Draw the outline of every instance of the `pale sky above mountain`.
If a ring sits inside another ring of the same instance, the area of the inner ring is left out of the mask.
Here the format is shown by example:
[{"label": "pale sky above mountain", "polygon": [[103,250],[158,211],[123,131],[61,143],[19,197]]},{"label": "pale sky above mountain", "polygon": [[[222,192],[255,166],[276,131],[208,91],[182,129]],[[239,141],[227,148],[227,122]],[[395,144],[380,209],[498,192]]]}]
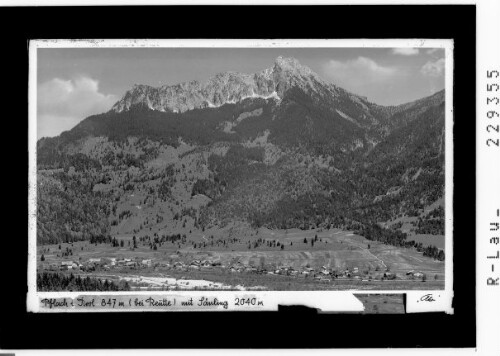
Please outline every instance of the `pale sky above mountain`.
[{"label": "pale sky above mountain", "polygon": [[107,111],[134,84],[145,84],[153,86],[169,85],[192,80],[204,81],[219,72],[230,71],[253,73],[272,66],[276,57],[280,56],[297,58],[301,64],[309,67],[325,80],[368,98],[372,102],[382,105],[396,105],[424,97],[444,88],[444,49],[388,48],[189,48],[55,48],[51,49],[38,49],[38,137],[55,136],[73,127],[87,116]]}]

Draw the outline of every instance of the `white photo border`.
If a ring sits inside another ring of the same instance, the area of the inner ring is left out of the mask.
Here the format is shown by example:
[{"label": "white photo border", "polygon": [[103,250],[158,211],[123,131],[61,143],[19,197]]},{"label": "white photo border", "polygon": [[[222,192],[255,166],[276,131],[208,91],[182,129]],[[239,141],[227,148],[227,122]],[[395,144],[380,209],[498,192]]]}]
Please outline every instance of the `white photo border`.
[{"label": "white photo border", "polygon": [[[210,296],[237,297],[252,295],[265,299],[269,307],[263,310],[276,310],[278,304],[284,305],[299,304],[319,308],[324,312],[347,311],[361,311],[363,307],[360,301],[353,294],[407,294],[407,312],[443,311],[453,315],[452,301],[453,297],[453,171],[454,164],[453,157],[453,39],[282,39],[278,40],[256,39],[177,39],[151,40],[147,39],[129,40],[106,39],[56,40],[30,40],[29,47],[29,129],[28,210],[29,217],[28,224],[28,284],[27,307],[29,312],[60,311],[62,310],[48,310],[40,308],[40,298],[74,298],[81,295],[160,295],[164,296],[181,294],[188,295],[198,293],[186,291],[170,291],[156,292],[152,291],[114,292],[37,292],[36,287],[36,183],[37,101],[37,49],[42,48],[164,48],[168,47],[185,48],[305,48],[330,48],[334,47],[345,48],[390,48],[401,47],[424,48],[443,48],[445,52],[445,249],[446,253],[445,266],[445,290],[432,291],[420,290],[370,290],[286,292],[206,291]],[[433,304],[418,303],[421,297],[430,293],[439,297],[438,302]],[[91,310],[108,312],[113,310]],[[72,309],[67,312],[80,312]]]}]

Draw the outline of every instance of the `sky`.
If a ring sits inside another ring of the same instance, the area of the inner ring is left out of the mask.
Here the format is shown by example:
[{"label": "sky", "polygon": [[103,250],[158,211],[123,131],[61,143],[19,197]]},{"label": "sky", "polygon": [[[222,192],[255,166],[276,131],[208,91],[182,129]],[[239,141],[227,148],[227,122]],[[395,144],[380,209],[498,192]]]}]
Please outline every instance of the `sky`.
[{"label": "sky", "polygon": [[38,138],[55,136],[71,128],[90,115],[106,112],[135,84],[145,84],[153,86],[171,85],[192,80],[203,82],[219,72],[230,71],[253,73],[272,67],[276,56],[295,57],[301,64],[309,67],[322,78],[359,95],[366,96],[369,101],[382,105],[398,105],[430,95],[444,88],[444,49],[414,48],[39,48],[37,59],[37,128]]}]

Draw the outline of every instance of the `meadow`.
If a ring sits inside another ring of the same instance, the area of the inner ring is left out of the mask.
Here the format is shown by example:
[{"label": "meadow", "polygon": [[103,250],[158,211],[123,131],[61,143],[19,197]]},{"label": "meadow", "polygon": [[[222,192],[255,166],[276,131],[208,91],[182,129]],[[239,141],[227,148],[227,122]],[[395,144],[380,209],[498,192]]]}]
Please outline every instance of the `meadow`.
[{"label": "meadow", "polygon": [[[137,240],[135,249],[130,236],[118,237],[117,241],[124,239],[123,247],[120,243],[91,243],[84,241],[38,246],[38,270],[60,269],[61,261],[71,261],[83,267],[91,260],[102,260],[92,271],[81,267],[65,272],[96,276],[107,275],[122,277],[130,275],[166,277],[206,280],[232,286],[255,287],[271,290],[395,290],[418,289],[444,289],[444,262],[424,256],[414,248],[401,248],[366,239],[351,232],[337,229],[325,230],[272,230],[261,228],[238,238],[216,231],[207,230],[202,235],[192,235],[183,239],[158,243],[153,250],[151,241],[145,239]],[[110,264],[110,260],[129,260],[138,262],[132,268]],[[420,272],[425,278],[413,278],[408,272]],[[314,278],[321,271],[328,271],[330,275],[321,275],[322,279]],[[206,261],[206,268],[199,267],[200,261]],[[144,260],[152,260],[146,265],[142,264]],[[301,274],[308,269],[311,273]],[[150,285],[153,289],[159,286]]]}]

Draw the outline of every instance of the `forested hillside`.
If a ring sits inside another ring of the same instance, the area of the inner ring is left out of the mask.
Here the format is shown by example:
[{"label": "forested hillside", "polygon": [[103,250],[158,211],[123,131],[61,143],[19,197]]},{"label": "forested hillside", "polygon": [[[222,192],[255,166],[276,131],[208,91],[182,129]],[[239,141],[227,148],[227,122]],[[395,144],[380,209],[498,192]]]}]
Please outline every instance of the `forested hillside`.
[{"label": "forested hillside", "polygon": [[303,71],[294,79],[288,78],[286,90],[279,86],[279,97],[243,97],[240,101],[196,108],[179,112],[153,109],[140,103],[121,105],[119,110],[88,117],[74,128],[54,138],[41,139],[37,145],[38,173],[37,195],[38,209],[38,243],[68,242],[124,234],[140,235],[152,231],[185,232],[239,223],[250,229],[263,226],[273,229],[341,228],[354,230],[378,240],[403,246],[407,243],[405,234],[397,229],[383,229],[378,224],[402,217],[423,217],[417,229],[428,233],[443,233],[444,215],[436,213],[430,217],[423,216],[424,208],[444,196],[444,91],[411,103],[393,107],[382,107],[337,87],[326,84],[315,77],[302,84],[309,72]]}]

